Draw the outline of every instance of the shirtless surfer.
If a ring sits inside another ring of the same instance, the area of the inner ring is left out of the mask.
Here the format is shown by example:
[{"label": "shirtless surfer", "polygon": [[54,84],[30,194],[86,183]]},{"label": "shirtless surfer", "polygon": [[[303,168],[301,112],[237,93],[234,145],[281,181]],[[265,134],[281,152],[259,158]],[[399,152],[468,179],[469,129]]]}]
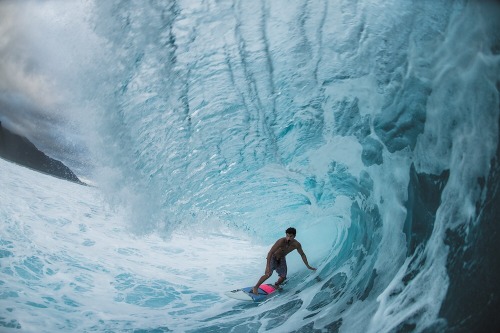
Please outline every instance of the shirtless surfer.
[{"label": "shirtless surfer", "polygon": [[287,272],[286,255],[295,250],[297,250],[308,269],[312,270],[316,270],[316,268],[310,266],[299,242],[295,240],[296,232],[296,228],[288,228],[286,231],[286,237],[279,239],[271,248],[267,256],[267,261],[265,273],[259,280],[252,290],[253,294],[258,294],[258,289],[261,284],[271,276],[274,269],[278,273],[279,277],[275,284],[276,289],[286,278]]}]

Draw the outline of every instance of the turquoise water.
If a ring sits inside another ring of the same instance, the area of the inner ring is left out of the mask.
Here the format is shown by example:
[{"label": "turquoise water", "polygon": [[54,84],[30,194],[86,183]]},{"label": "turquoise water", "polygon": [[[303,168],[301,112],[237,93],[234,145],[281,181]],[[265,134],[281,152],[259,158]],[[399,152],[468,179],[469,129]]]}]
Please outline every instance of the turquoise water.
[{"label": "turquoise water", "polygon": [[[323,332],[380,332],[491,331],[500,328],[496,315],[499,308],[497,241],[499,85],[498,7],[491,4],[462,1],[415,2],[343,1],[245,1],[165,2],[120,1],[67,3],[49,2],[2,3],[2,12],[20,22],[4,20],[3,73],[9,73],[1,86],[2,124],[23,133],[59,158],[95,187],[77,186],[0,160],[0,219],[0,326],[7,332]],[[316,272],[308,271],[297,254],[288,256],[289,278],[282,295],[258,305],[228,299],[223,292],[254,284],[264,270],[266,253],[289,225],[298,228],[297,237]]]}]

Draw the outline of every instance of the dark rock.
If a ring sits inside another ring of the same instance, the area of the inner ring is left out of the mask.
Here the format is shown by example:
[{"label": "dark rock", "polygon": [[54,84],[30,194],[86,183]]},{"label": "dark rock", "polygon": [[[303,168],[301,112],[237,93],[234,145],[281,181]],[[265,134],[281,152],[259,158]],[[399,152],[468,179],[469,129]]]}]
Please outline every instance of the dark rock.
[{"label": "dark rock", "polygon": [[84,184],[70,169],[61,162],[48,156],[41,151],[25,137],[18,135],[3,127],[0,121],[0,157],[13,162],[44,173],[80,184]]}]

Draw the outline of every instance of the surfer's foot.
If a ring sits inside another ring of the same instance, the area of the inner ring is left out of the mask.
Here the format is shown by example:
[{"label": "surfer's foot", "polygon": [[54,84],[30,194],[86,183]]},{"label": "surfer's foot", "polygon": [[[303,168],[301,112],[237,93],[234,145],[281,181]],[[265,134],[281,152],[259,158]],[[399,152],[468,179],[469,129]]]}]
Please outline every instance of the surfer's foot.
[{"label": "surfer's foot", "polygon": [[254,287],[252,290],[252,293],[256,295],[258,295],[258,288]]}]

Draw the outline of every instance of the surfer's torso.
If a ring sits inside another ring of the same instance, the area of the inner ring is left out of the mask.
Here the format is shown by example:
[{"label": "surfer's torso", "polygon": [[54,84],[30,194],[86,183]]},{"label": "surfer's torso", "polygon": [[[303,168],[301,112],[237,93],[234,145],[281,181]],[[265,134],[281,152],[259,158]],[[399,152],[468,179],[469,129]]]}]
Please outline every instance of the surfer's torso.
[{"label": "surfer's torso", "polygon": [[279,240],[278,241],[278,245],[279,247],[273,253],[274,257],[279,260],[280,259],[285,257],[286,255],[295,250],[300,246],[299,242],[294,239],[287,240],[287,239],[288,238],[284,237]]}]

